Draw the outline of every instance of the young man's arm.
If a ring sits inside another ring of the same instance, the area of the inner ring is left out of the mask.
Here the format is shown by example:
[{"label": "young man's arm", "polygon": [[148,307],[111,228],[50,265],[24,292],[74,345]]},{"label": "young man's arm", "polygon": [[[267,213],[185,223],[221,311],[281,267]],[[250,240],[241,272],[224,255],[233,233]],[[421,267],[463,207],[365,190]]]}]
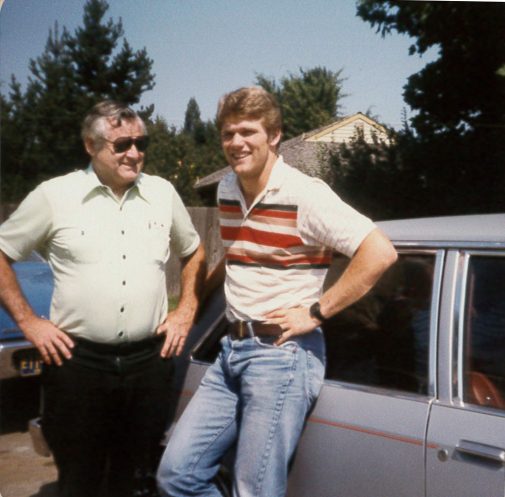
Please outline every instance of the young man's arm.
[{"label": "young man's arm", "polygon": [[[349,265],[341,276],[322,296],[320,300],[320,312],[326,318],[331,317],[355,302],[367,293],[375,284],[381,276],[397,259],[397,253],[390,241],[378,229],[374,229],[363,241],[351,259]],[[288,309],[278,309],[269,313],[265,317],[269,323],[279,324],[284,331],[277,342],[279,345],[290,339],[290,337],[306,333],[318,326],[322,323],[311,316],[308,307],[296,307]]]},{"label": "young man's arm", "polygon": [[0,301],[15,321],[28,340],[36,346],[46,364],[54,363],[58,365],[62,365],[62,357],[70,358],[73,342],[67,334],[60,330],[51,321],[39,317],[35,314],[23,295],[14,271],[11,266],[12,261],[0,250]]},{"label": "young man's arm", "polygon": [[157,334],[166,333],[166,338],[161,353],[161,357],[169,357],[173,355],[179,355],[182,351],[197,312],[206,273],[205,251],[201,243],[196,250],[189,256],[182,258],[181,285],[181,294],[178,306],[174,311],[169,312],[165,320],[157,329]]}]

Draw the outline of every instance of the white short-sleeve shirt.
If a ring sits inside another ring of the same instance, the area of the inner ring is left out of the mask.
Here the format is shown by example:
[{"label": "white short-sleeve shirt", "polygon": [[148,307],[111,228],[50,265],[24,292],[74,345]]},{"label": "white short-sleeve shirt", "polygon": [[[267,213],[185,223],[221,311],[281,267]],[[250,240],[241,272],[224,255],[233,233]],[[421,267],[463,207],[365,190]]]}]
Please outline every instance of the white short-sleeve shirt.
[{"label": "white short-sleeve shirt", "polygon": [[200,239],[178,194],[169,182],[159,177],[140,174],[134,186],[127,191],[121,200],[117,199],[109,188],[101,184],[93,169],[91,167],[44,182],[31,192],[7,221],[0,226],[0,249],[12,259],[19,260],[35,249],[39,250],[47,259],[53,271],[55,283],[49,318],[60,328],[71,334],[98,342],[115,343],[140,340],[153,334],[165,317],[168,309],[165,270],[171,247],[179,257],[185,257],[194,252],[198,246]]},{"label": "white short-sleeve shirt", "polygon": [[219,184],[218,193],[221,235],[225,249],[226,265],[225,291],[227,300],[227,317],[231,320],[262,320],[267,312],[283,307],[306,306],[318,300],[321,294],[324,281],[334,250],[351,257],[364,239],[375,227],[373,222],[342,201],[323,181],[306,175],[287,164],[279,157],[274,166],[266,187],[251,206],[247,208],[235,173],[228,174]]}]

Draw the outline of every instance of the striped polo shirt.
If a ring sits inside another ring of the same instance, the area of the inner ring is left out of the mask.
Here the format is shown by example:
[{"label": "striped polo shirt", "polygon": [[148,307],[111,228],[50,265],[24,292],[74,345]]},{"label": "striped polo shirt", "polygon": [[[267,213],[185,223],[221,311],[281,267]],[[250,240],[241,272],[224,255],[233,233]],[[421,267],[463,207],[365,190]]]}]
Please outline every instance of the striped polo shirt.
[{"label": "striped polo shirt", "polygon": [[371,220],[361,214],[345,203],[321,180],[308,176],[288,165],[279,157],[274,166],[266,187],[251,206],[247,208],[236,174],[231,172],[220,182],[218,190],[221,235],[225,251],[226,265],[225,291],[227,302],[227,317],[231,320],[263,320],[266,313],[281,307],[307,306],[319,299],[326,274],[331,262],[333,252],[336,251],[351,257],[364,239],[375,227]]}]

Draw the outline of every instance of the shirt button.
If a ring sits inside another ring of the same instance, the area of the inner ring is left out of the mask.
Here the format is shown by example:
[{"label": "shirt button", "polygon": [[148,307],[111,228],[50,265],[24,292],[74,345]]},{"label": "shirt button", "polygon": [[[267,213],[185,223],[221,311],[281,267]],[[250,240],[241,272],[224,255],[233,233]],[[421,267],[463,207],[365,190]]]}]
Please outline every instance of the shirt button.
[{"label": "shirt button", "polygon": [[119,337],[122,337],[124,334],[123,330],[122,332],[121,330],[118,334]]},{"label": "shirt button", "polygon": [[125,260],[126,259],[126,255],[123,254],[122,259]]},{"label": "shirt button", "polygon": [[122,281],[122,285],[125,286],[126,285],[126,281]]},{"label": "shirt button", "polygon": [[121,230],[121,234],[124,235],[125,233],[125,231],[123,230]]},{"label": "shirt button", "polygon": [[121,313],[124,312],[124,307],[121,307],[120,311]]}]

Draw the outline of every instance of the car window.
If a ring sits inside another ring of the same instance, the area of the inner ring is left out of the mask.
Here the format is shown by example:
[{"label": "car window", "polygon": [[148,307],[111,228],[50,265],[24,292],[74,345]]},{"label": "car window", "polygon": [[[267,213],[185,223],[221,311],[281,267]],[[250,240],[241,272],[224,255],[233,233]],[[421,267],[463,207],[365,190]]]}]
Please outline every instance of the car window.
[{"label": "car window", "polygon": [[475,404],[494,408],[505,409],[505,258],[488,256],[472,256],[469,261],[465,305],[464,336],[464,372],[465,382],[463,396],[464,401]]},{"label": "car window", "polygon": [[[430,254],[424,255],[408,253],[399,255],[399,259],[383,276],[369,294],[352,306],[330,319],[324,327],[327,346],[327,378],[370,386],[376,386],[427,395],[428,389],[429,340],[430,317],[435,256]],[[347,259],[339,258],[336,263],[334,279],[346,268]]]}]

